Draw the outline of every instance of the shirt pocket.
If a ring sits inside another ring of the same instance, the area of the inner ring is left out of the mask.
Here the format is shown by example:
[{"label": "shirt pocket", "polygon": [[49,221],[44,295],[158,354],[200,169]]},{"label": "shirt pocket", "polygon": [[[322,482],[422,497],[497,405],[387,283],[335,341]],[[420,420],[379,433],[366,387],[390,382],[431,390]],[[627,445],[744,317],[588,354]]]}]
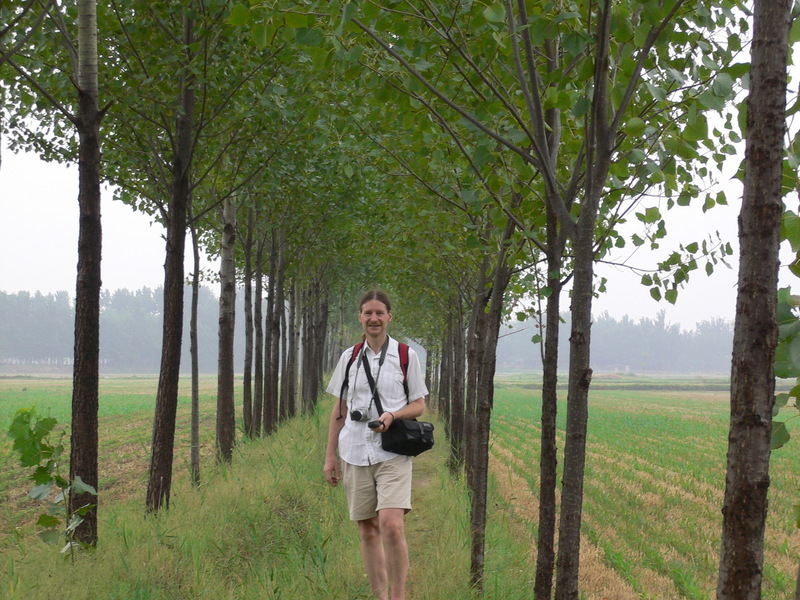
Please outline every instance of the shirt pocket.
[{"label": "shirt pocket", "polygon": [[391,368],[387,369],[385,364],[384,369],[381,375],[381,388],[385,390],[386,397],[396,402],[401,401],[406,402],[405,393],[403,383],[404,378],[402,371],[398,368]]}]

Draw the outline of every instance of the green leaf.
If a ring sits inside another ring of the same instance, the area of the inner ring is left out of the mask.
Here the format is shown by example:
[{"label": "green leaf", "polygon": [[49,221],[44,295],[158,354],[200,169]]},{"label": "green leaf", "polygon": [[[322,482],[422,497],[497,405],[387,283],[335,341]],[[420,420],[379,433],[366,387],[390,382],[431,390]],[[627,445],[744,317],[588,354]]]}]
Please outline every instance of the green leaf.
[{"label": "green leaf", "polygon": [[650,292],[651,297],[657,301],[661,301],[661,293],[660,288],[656,287],[651,287]]},{"label": "green leaf", "polygon": [[75,510],[74,513],[82,517],[84,517],[92,510],[98,505],[94,504],[86,504]]},{"label": "green leaf", "polygon": [[29,493],[30,497],[36,500],[41,500],[46,499],[52,490],[52,486],[49,482],[44,484],[38,485],[32,489]]},{"label": "green leaf", "polygon": [[[793,378],[800,377],[800,336],[790,334],[777,344],[773,361],[773,366],[776,377],[785,378]],[[786,331],[786,326],[780,326],[781,331]]]},{"label": "green leaf", "polygon": [[587,43],[586,37],[581,32],[568,32],[562,36],[562,43],[565,51],[572,56],[578,56],[586,49]]},{"label": "green leaf", "polygon": [[572,110],[572,115],[576,118],[582,117],[588,113],[591,107],[591,102],[588,98],[584,97],[580,97],[576,102]]},{"label": "green leaf", "polygon": [[38,534],[41,539],[46,543],[52,545],[60,542],[62,535],[60,531],[52,529],[48,529],[43,531]]},{"label": "green leaf", "polygon": [[771,444],[771,449],[779,449],[791,438],[786,426],[785,422],[777,421],[772,421]]},{"label": "green leaf", "polygon": [[716,96],[724,98],[731,98],[733,94],[733,81],[730,75],[726,73],[719,73],[714,79],[712,86],[713,91]]},{"label": "green leaf", "polygon": [[790,30],[789,39],[789,44],[794,44],[800,41],[800,19],[792,19],[792,25]]},{"label": "green leaf", "polygon": [[284,21],[286,26],[294,29],[298,29],[307,28],[308,24],[308,15],[304,13],[294,12],[288,12],[284,14]]},{"label": "green leaf", "polygon": [[84,521],[83,517],[76,513],[73,513],[70,518],[65,531],[68,535],[74,532],[80,524]]},{"label": "green leaf", "polygon": [[491,160],[492,154],[491,148],[484,145],[477,146],[473,155],[473,160],[476,165],[480,170],[482,168]]},{"label": "green leaf", "polygon": [[505,23],[506,14],[504,6],[501,4],[495,4],[487,7],[483,12],[483,15],[486,20],[492,23]]},{"label": "green leaf", "polygon": [[708,135],[708,130],[707,123],[704,117],[700,116],[693,122],[687,125],[683,132],[683,136],[686,141],[694,142],[706,139]]},{"label": "green leaf", "polygon": [[253,25],[250,32],[252,41],[256,46],[257,48],[262,49],[266,48],[268,40],[267,31],[267,27],[265,23],[258,23]]},{"label": "green leaf", "polygon": [[323,33],[317,29],[305,28],[298,28],[296,31],[296,40],[298,44],[309,46],[321,46],[324,39]]},{"label": "green leaf", "polygon": [[47,484],[51,483],[52,479],[52,475],[50,471],[47,467],[43,466],[38,466],[30,478],[38,485]]},{"label": "green leaf", "polygon": [[89,493],[93,495],[97,495],[97,491],[94,487],[84,482],[80,476],[77,474],[72,484],[72,491],[76,494],[80,494]]},{"label": "green leaf", "polygon": [[345,5],[344,9],[342,13],[342,23],[345,24],[349,22],[358,11],[358,5],[352,2]]},{"label": "green leaf", "polygon": [[236,3],[232,8],[231,12],[227,20],[228,24],[235,26],[243,26],[247,24],[250,18],[250,8],[246,4],[240,3]]},{"label": "green leaf", "polygon": [[622,129],[627,134],[632,136],[636,136],[640,134],[645,130],[646,124],[644,120],[639,117],[631,117]]},{"label": "green leaf", "polygon": [[42,527],[49,528],[53,528],[58,527],[61,521],[56,517],[47,514],[43,514],[39,516],[37,521],[37,525]]},{"label": "green leaf", "polygon": [[661,218],[660,210],[656,207],[648,207],[644,213],[636,213],[636,216],[644,223],[649,224],[654,223],[660,220]]},{"label": "green leaf", "polygon": [[669,303],[674,305],[677,301],[678,293],[677,289],[673,288],[666,291],[664,295],[665,298]]},{"label": "green leaf", "polygon": [[782,407],[786,406],[790,397],[790,394],[783,393],[775,395],[775,400],[772,411],[772,416],[775,417],[779,412]]},{"label": "green leaf", "polygon": [[781,232],[780,230],[781,239],[789,242],[793,252],[797,253],[800,249],[800,215],[795,214],[790,211],[785,211],[782,216],[781,223]]}]

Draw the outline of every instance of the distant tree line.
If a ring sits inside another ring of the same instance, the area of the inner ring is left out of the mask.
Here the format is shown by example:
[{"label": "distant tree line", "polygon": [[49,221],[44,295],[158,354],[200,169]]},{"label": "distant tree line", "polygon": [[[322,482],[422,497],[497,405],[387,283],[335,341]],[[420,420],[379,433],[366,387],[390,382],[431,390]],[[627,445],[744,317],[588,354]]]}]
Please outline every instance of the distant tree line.
[{"label": "distant tree line", "polygon": [[[684,330],[677,324],[667,323],[664,310],[650,318],[633,319],[626,315],[616,320],[606,312],[594,319],[592,327],[592,364],[595,371],[604,372],[613,371],[637,373],[672,373],[676,374],[709,373],[729,374],[730,369],[733,334],[733,322],[720,318],[699,322],[693,330]],[[498,345],[498,371],[542,370],[542,363],[538,347],[531,344],[532,338],[540,333],[535,321],[528,321],[503,328]],[[566,368],[569,332],[568,314],[563,316],[559,334],[560,346],[559,350],[560,368]]]},{"label": "distant tree line", "polygon": [[[0,291],[0,363],[5,364],[50,366],[57,367],[72,364],[74,337],[74,301],[66,291],[46,294],[26,292],[10,293]],[[133,291],[123,289],[102,292],[100,303],[100,349],[101,371],[108,373],[157,373],[159,369],[162,330],[163,288],[143,288]],[[199,355],[200,371],[206,373],[217,373],[217,324],[219,317],[219,302],[210,289],[201,287],[198,305],[198,335],[201,345]],[[243,335],[236,335],[237,343],[234,352],[240,358],[243,354]],[[190,356],[187,351],[182,357],[181,370],[188,374]],[[188,329],[184,333],[184,347],[188,348]],[[189,302],[185,306],[188,320]]]},{"label": "distant tree line", "polygon": [[[732,322],[719,318],[699,322],[693,330],[684,330],[677,324],[667,323],[663,310],[651,318],[632,319],[628,315],[616,320],[605,312],[596,318],[592,327],[593,345],[593,363],[595,370],[640,373],[725,373],[729,372],[733,329]],[[13,293],[0,292],[0,361],[4,364],[59,366],[71,364],[73,337],[74,303],[66,291],[47,294],[24,292]],[[101,297],[101,369],[107,373],[157,373],[159,368],[162,319],[162,288],[132,290],[104,291]],[[498,347],[498,371],[526,371],[543,369],[538,346],[532,343],[532,338],[539,333],[534,320],[503,327]],[[218,300],[209,288],[201,288],[199,300],[198,332],[201,345],[199,356],[201,372],[215,373],[217,368],[217,323],[219,316]],[[568,355],[568,316],[564,315],[559,338],[561,342],[560,355],[564,361]],[[235,354],[243,357],[243,319],[237,319]],[[187,351],[182,358],[182,371],[188,373],[190,356]],[[183,344],[188,348],[188,330]]]}]

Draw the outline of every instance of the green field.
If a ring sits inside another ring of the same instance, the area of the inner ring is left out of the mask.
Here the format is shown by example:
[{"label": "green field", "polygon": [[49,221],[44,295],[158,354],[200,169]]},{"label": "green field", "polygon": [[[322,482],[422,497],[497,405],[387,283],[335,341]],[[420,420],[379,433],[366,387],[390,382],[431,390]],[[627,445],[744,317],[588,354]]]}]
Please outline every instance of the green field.
[{"label": "green field", "polygon": [[[3,532],[0,541],[0,598],[297,598],[367,599],[354,530],[344,517],[343,496],[321,483],[321,460],[326,421],[323,414],[297,419],[268,439],[239,445],[232,467],[220,469],[213,462],[215,381],[202,380],[203,485],[197,491],[188,484],[188,381],[182,381],[176,442],[176,481],[171,511],[156,518],[144,519],[144,491],[156,379],[122,378],[101,380],[100,545],[96,552],[69,563],[33,535],[32,519],[38,506],[25,496],[29,486],[9,449],[0,455]],[[707,599],[714,596],[727,439],[727,394],[714,382],[626,378],[600,381],[591,394],[580,589],[586,599]],[[539,395],[537,382],[528,376],[498,377],[493,426],[491,508],[487,545],[486,599],[530,599],[534,573],[538,483]],[[408,523],[412,562],[410,585],[414,600],[467,599],[468,539],[467,501],[462,482],[447,475],[441,426],[436,449],[416,459],[415,508]],[[773,455],[763,598],[777,600],[792,597],[800,550],[800,538],[791,518],[800,493],[794,440]],[[71,381],[64,379],[12,379],[0,379],[0,415],[6,428],[16,409],[33,405],[68,423]],[[562,404],[558,417],[562,430],[567,408]]]},{"label": "green field", "polygon": [[[728,425],[728,394],[720,391],[707,391],[695,380],[683,383],[672,380],[665,390],[632,391],[630,381],[614,390],[607,380],[590,393],[590,416],[588,436],[583,532],[609,564],[622,576],[637,598],[714,598],[719,553]],[[795,574],[800,556],[800,535],[794,526],[792,506],[799,501],[797,452],[792,443],[773,453],[763,598],[780,599],[793,596]],[[510,378],[499,381],[493,426],[496,463],[495,474],[505,471],[518,476],[532,491],[538,490],[540,433],[538,396],[526,382]],[[567,403],[559,405],[559,448],[563,451],[563,431]]]}]

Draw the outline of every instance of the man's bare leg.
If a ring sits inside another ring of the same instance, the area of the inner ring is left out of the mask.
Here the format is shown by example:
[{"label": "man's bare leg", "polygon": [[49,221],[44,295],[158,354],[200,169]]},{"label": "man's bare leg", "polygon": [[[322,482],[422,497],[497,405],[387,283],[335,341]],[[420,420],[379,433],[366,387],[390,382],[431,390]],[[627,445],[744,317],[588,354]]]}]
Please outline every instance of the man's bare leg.
[{"label": "man's bare leg", "polygon": [[389,600],[387,584],[387,575],[386,562],[380,524],[379,517],[358,521],[362,557],[371,587],[376,596],[380,600]]},{"label": "man's bare leg", "polygon": [[409,564],[408,549],[404,529],[404,523],[405,509],[384,509],[379,512],[379,528],[385,551],[385,561],[391,595],[389,596],[390,600],[405,600],[405,587]]}]

